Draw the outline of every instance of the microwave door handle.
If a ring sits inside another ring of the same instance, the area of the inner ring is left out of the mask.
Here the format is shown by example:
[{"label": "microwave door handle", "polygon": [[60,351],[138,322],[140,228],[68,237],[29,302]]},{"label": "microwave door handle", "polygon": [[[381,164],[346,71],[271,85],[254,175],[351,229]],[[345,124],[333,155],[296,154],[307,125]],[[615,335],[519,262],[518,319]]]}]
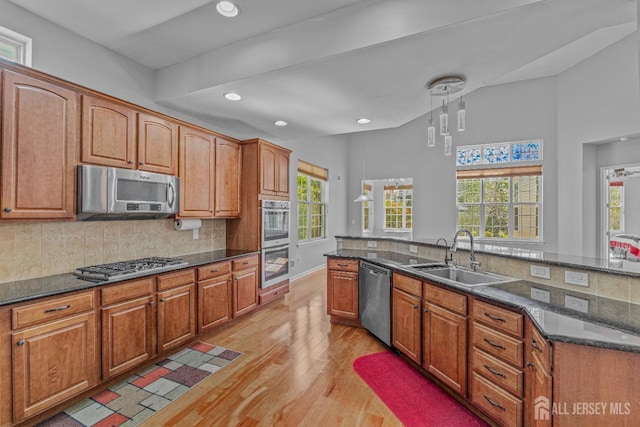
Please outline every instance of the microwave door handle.
[{"label": "microwave door handle", "polygon": [[175,200],[175,191],[174,186],[170,183],[169,182],[167,191],[168,193],[170,189],[170,195],[171,197],[169,199],[169,194],[167,194],[167,199],[170,207],[173,207]]}]

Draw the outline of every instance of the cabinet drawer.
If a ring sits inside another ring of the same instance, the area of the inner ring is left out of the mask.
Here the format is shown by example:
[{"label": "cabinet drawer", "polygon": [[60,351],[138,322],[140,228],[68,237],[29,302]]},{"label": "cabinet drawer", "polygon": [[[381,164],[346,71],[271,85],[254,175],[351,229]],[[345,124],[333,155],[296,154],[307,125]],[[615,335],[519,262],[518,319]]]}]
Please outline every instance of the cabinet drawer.
[{"label": "cabinet drawer", "polygon": [[523,336],[523,314],[515,313],[510,311],[481,301],[475,300],[473,303],[473,319],[491,326],[506,333],[522,338]]},{"label": "cabinet drawer", "polygon": [[531,337],[527,337],[528,342],[527,345],[530,345],[531,351],[536,354],[537,354],[542,365],[546,372],[550,372],[551,368],[551,347],[548,341],[542,337],[542,336],[536,328],[532,326],[530,329],[531,333]]},{"label": "cabinet drawer", "polygon": [[523,342],[493,330],[474,321],[472,327],[472,339],[473,345],[482,349],[486,352],[497,357],[502,360],[521,368],[523,364]]},{"label": "cabinet drawer", "polygon": [[474,371],[471,377],[471,399],[474,404],[501,424],[506,427],[519,427],[522,425],[523,413],[523,405],[521,400],[514,397],[502,389],[483,378]]},{"label": "cabinet drawer", "polygon": [[232,271],[236,271],[258,266],[259,260],[258,256],[253,256],[249,257],[232,260]]},{"label": "cabinet drawer", "polygon": [[154,278],[146,278],[116,285],[101,289],[101,302],[102,306],[105,306],[124,301],[152,294],[153,290]]},{"label": "cabinet drawer", "polygon": [[220,276],[231,273],[231,262],[222,262],[208,265],[197,268],[197,276],[199,281]]},{"label": "cabinet drawer", "polygon": [[522,371],[514,368],[482,351],[477,348],[473,348],[471,359],[471,366],[473,371],[475,371],[516,396],[522,398],[524,389],[523,384],[523,380],[524,376]]},{"label": "cabinet drawer", "polygon": [[157,290],[160,291],[195,282],[195,269],[189,269],[187,270],[182,270],[177,272],[164,274],[157,277]]},{"label": "cabinet drawer", "polygon": [[358,272],[359,266],[359,260],[343,259],[329,258],[327,262],[329,270],[334,270],[349,271]]},{"label": "cabinet drawer", "polygon": [[422,297],[422,283],[420,280],[399,274],[395,273],[393,275],[393,288],[400,289],[415,296]]},{"label": "cabinet drawer", "polygon": [[259,294],[259,305],[265,304],[271,301],[279,298],[285,294],[289,293],[289,286],[288,281],[284,286],[280,286],[273,288],[275,289],[270,289],[263,293]]},{"label": "cabinet drawer", "polygon": [[95,305],[95,292],[90,292],[38,302],[24,306],[11,309],[12,317],[12,329],[18,329],[39,324],[51,320],[58,319],[89,310],[94,309]]},{"label": "cabinet drawer", "polygon": [[430,302],[465,316],[467,315],[467,297],[452,291],[428,283],[424,283],[424,299]]}]

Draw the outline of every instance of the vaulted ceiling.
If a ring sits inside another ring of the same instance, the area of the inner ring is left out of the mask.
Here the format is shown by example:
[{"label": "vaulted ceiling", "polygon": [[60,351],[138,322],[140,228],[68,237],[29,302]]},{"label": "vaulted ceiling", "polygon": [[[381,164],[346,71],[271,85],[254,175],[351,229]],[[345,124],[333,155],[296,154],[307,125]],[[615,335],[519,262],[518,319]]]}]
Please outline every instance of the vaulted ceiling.
[{"label": "vaulted ceiling", "polygon": [[[468,80],[462,95],[485,86],[556,75],[637,30],[637,0],[236,0],[240,13],[236,18],[226,18],[216,13],[216,0],[112,0],[99,2],[83,0],[10,0],[15,4],[156,71],[156,102],[214,123],[224,123],[239,139],[264,135],[287,139],[313,135],[327,135],[400,126],[428,112],[430,101],[424,84],[444,74],[462,74]],[[223,93],[240,93],[242,100],[234,102],[224,100]],[[362,116],[372,120],[367,126],[355,123]],[[287,127],[274,127],[276,119],[288,122]],[[443,100],[435,97],[434,106]]]}]

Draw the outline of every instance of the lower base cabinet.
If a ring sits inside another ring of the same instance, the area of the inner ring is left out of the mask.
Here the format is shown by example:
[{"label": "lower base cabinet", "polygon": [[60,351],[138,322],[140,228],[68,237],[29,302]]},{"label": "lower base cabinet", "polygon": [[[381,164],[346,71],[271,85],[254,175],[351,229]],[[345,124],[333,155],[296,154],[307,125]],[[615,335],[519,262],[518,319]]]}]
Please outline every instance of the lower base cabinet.
[{"label": "lower base cabinet", "polygon": [[225,323],[232,319],[232,289],[231,262],[223,262],[209,265],[198,268],[198,314],[199,318],[198,323],[198,330],[200,334],[211,330],[216,327]]},{"label": "lower base cabinet", "polygon": [[249,257],[232,260],[233,305],[233,317],[237,317],[255,310],[258,305],[258,290],[259,286],[258,267],[259,260],[257,255]]}]

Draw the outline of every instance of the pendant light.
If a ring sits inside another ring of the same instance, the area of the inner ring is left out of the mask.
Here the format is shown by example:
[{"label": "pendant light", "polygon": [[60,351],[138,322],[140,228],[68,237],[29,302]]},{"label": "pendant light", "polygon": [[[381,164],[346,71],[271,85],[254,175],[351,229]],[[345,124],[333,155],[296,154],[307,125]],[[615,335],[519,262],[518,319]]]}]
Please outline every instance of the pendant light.
[{"label": "pendant light", "polygon": [[448,112],[448,106],[446,105],[444,99],[443,101],[442,110],[440,116],[440,135],[448,135],[449,133]]},{"label": "pendant light", "polygon": [[466,105],[461,96],[460,99],[458,106],[457,119],[457,130],[461,132],[465,131],[466,125]]},{"label": "pendant light", "polygon": [[[366,192],[363,185],[362,192],[355,200],[354,198],[354,202],[358,203],[363,202],[368,202],[373,200]],[[362,184],[365,180],[365,167],[364,146],[364,140],[362,143]]]},{"label": "pendant light", "polygon": [[430,114],[427,131],[427,147],[431,147],[435,146],[435,128],[433,124],[433,96],[430,96],[431,103]]},{"label": "pendant light", "polygon": [[[441,96],[446,97],[446,101],[443,97],[442,108],[439,118],[440,130],[440,135],[444,136],[444,154],[450,157],[452,149],[452,138],[449,120],[449,116],[448,107],[450,94],[455,94],[463,90],[466,84],[466,80],[463,76],[455,75],[447,75],[435,79],[431,81],[425,86],[431,97],[436,96]],[[460,96],[457,114],[457,124],[456,129],[461,132],[465,130],[466,126],[466,105]],[[433,101],[431,101],[431,106],[429,124],[427,130],[427,146],[431,147],[435,146],[435,127],[433,127]]]}]

